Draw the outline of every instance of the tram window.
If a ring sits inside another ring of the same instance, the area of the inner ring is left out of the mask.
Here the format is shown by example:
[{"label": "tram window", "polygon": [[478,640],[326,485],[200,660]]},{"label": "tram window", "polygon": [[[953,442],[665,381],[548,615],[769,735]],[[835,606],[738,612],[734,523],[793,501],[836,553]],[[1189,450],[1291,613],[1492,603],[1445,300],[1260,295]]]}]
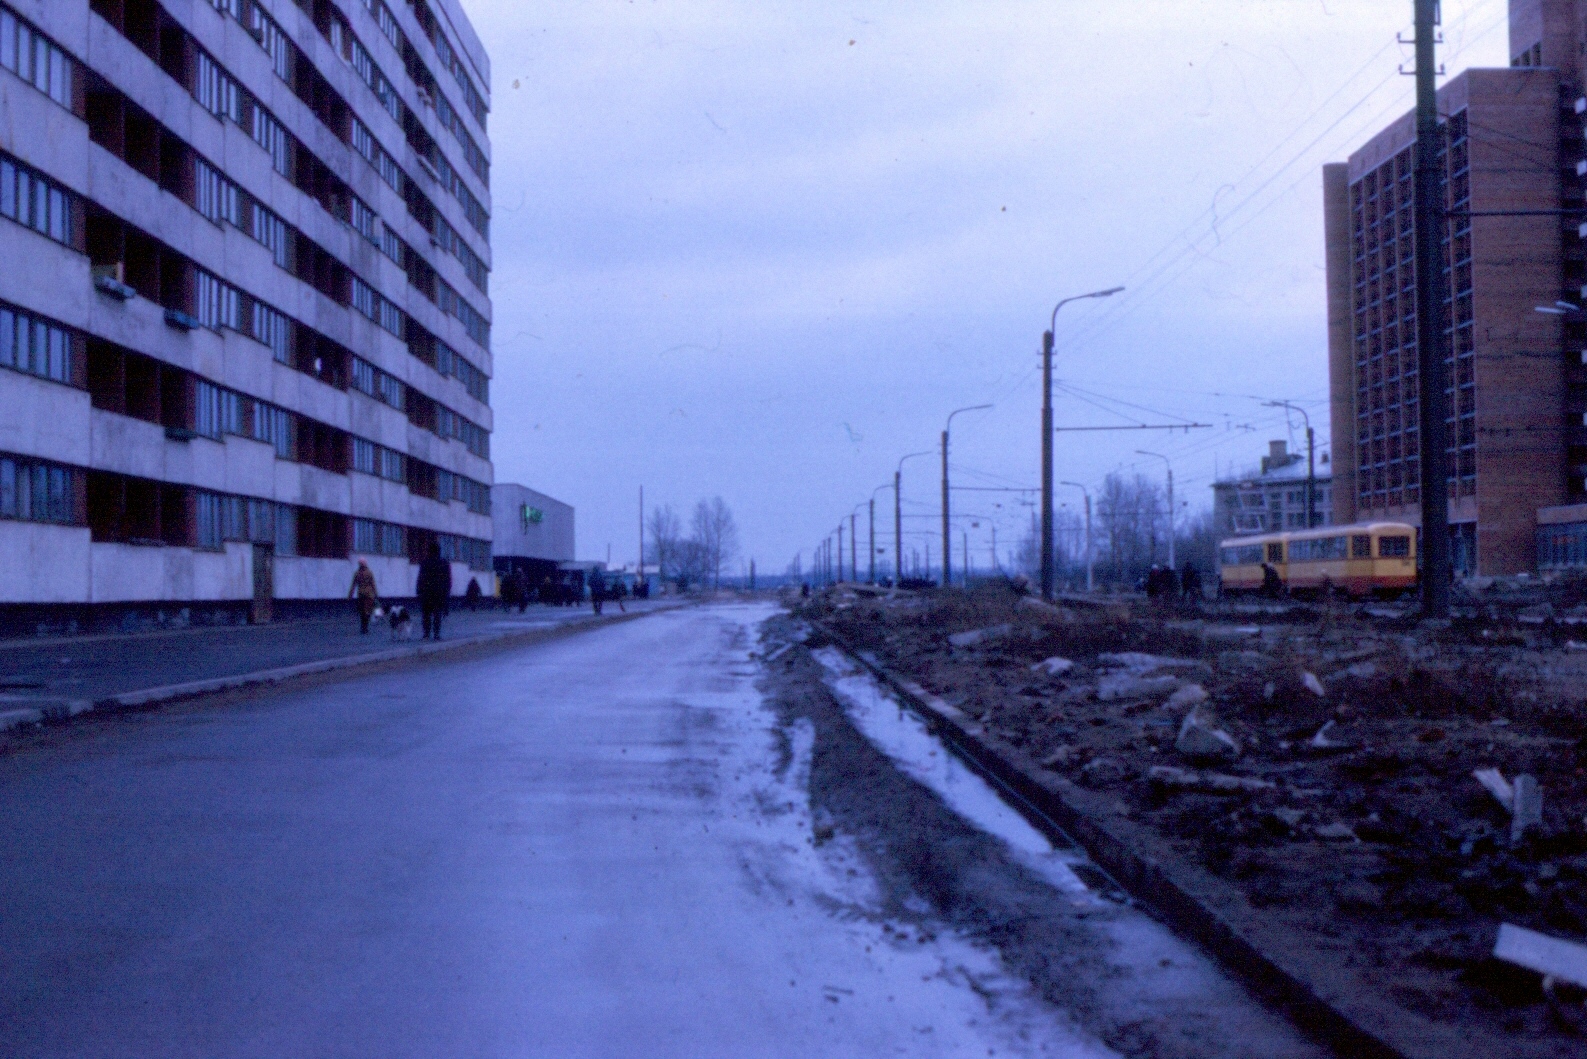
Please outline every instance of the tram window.
[{"label": "tram window", "polygon": [[1282,542],[1273,542],[1266,545],[1268,562],[1283,562],[1283,546]]},{"label": "tram window", "polygon": [[1379,555],[1383,558],[1389,558],[1393,557],[1402,558],[1408,557],[1410,553],[1410,538],[1406,536],[1385,536],[1380,538],[1379,545]]},{"label": "tram window", "polygon": [[1352,536],[1351,558],[1356,559],[1371,559],[1371,535],[1362,534]]}]

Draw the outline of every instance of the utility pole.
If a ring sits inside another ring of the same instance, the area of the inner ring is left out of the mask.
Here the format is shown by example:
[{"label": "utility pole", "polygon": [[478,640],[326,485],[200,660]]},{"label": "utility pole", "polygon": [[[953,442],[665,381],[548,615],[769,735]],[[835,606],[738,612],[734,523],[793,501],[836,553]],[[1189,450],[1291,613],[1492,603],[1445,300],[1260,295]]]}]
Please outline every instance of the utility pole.
[{"label": "utility pole", "polygon": [[837,539],[836,558],[837,562],[836,567],[837,581],[841,582],[843,578],[843,525],[841,519],[836,529]]},{"label": "utility pole", "polygon": [[[945,588],[951,585],[950,494],[948,461],[949,439],[952,418],[962,412],[987,409],[994,407],[990,404],[983,404],[958,409],[949,414],[941,435],[941,510],[944,572],[943,583]],[[968,564],[968,554],[964,560]]]},{"label": "utility pole", "polygon": [[644,554],[644,510],[643,487],[642,484],[639,488],[639,553],[637,567],[636,587],[642,583],[649,585],[645,573]]},{"label": "utility pole", "polygon": [[1086,575],[1086,589],[1088,594],[1094,592],[1094,554],[1091,525],[1092,505],[1089,490],[1081,483],[1065,481],[1058,484],[1081,489],[1084,495],[1085,529]]},{"label": "utility pole", "polygon": [[901,524],[901,471],[895,471],[894,485],[895,503],[895,540],[893,590],[897,589],[903,574],[903,562]]},{"label": "utility pole", "polygon": [[1074,300],[1108,297],[1125,289],[1121,286],[1061,300],[1053,309],[1049,328],[1043,335],[1042,461],[1041,534],[1041,590],[1043,599],[1053,599],[1054,580],[1053,545],[1054,516],[1053,503],[1053,443],[1052,358],[1057,315],[1062,306]]},{"label": "utility pole", "polygon": [[874,585],[876,581],[875,515],[874,491],[869,501],[869,560],[868,583]]},{"label": "utility pole", "polygon": [[971,558],[968,546],[968,538],[967,531],[961,531],[962,541],[962,546],[961,551],[963,558],[963,568],[962,573],[964,586],[967,591],[970,586]]},{"label": "utility pole", "polygon": [[858,583],[857,571],[857,546],[856,515],[852,510],[849,517],[850,529],[850,564],[851,580]]},{"label": "utility pole", "polygon": [[1435,25],[1438,21],[1438,0],[1414,0],[1416,107],[1416,135],[1414,161],[1414,234],[1420,442],[1421,584],[1424,616],[1439,619],[1448,616],[1451,578],[1448,515],[1446,432],[1447,403],[1441,292],[1443,201],[1439,154],[1441,132],[1436,107]]}]

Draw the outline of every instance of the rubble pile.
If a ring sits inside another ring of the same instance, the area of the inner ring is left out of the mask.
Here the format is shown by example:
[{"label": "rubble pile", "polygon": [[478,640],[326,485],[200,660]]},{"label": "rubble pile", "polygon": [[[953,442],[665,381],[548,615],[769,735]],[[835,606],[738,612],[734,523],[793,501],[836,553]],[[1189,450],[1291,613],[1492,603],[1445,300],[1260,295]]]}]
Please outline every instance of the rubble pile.
[{"label": "rubble pile", "polygon": [[811,599],[804,610],[882,663],[946,700],[1053,773],[1117,799],[1131,820],[1150,826],[1177,851],[1238,888],[1253,905],[1370,972],[1402,1003],[1442,1019],[1492,1018],[1508,1033],[1544,1038],[1576,1032],[1536,973],[1493,956],[1499,924],[1587,942],[1587,657],[1574,624],[1484,618],[1436,627],[1344,609],[1289,607],[1278,615],[1178,612],[1148,607],[1033,605],[998,587],[970,593]]}]

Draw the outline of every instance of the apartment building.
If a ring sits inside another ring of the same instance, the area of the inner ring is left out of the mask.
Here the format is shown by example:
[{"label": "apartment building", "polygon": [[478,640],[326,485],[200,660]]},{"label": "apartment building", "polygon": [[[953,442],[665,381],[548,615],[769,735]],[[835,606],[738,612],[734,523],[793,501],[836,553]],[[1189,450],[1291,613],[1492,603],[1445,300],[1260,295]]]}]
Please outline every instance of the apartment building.
[{"label": "apartment building", "polygon": [[[1513,0],[1509,7],[1511,67],[1468,71],[1447,82],[1438,93],[1446,218],[1443,230],[1444,359],[1448,369],[1448,458],[1452,556],[1457,572],[1484,574],[1528,573],[1541,565],[1540,544],[1573,521],[1587,524],[1587,314],[1579,308],[1586,294],[1582,179],[1587,172],[1582,71],[1587,5],[1573,0]],[[1414,116],[1407,113],[1340,164],[1324,167],[1335,523],[1388,519],[1420,523],[1419,442],[1412,205]]]},{"label": "apartment building", "polygon": [[[1243,475],[1223,478],[1213,483],[1215,527],[1220,538],[1307,528],[1307,495],[1308,470],[1306,454],[1289,452],[1286,440],[1274,440],[1269,443],[1269,454],[1261,458],[1260,469]],[[1320,469],[1314,468],[1310,476],[1312,493],[1311,526],[1326,526],[1332,523],[1332,482],[1326,455]]]},{"label": "apartment building", "polygon": [[83,625],[165,614],[196,620],[262,620],[292,604],[345,597],[355,559],[368,561],[384,596],[411,595],[417,561],[435,545],[454,565],[454,584],[491,567],[488,59],[456,0],[0,0],[0,308],[0,551],[0,623]]}]

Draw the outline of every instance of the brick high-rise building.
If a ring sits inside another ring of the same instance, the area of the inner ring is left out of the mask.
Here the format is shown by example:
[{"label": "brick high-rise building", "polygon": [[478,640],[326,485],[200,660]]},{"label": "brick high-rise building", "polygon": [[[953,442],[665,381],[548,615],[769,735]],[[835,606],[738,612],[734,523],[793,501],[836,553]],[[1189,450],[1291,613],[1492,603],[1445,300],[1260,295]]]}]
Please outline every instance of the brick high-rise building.
[{"label": "brick high-rise building", "polygon": [[435,544],[457,565],[455,583],[490,568],[489,244],[488,59],[456,0],[0,0],[0,370],[0,612],[21,621],[94,622],[135,609],[263,618],[277,601],[323,600],[346,596],[353,557],[367,559],[385,596],[411,595],[417,558]]},{"label": "brick high-rise building", "polygon": [[[1450,80],[1438,93],[1447,220],[1444,230],[1445,357],[1449,368],[1449,491],[1453,556],[1457,570],[1487,574],[1526,572],[1539,566],[1540,523],[1557,522],[1562,505],[1587,504],[1587,315],[1579,310],[1584,284],[1583,215],[1564,213],[1582,205],[1583,158],[1582,44],[1587,5],[1576,0],[1511,0],[1509,68],[1470,70]],[[1415,116],[1407,113],[1341,164],[1324,167],[1335,523],[1390,519],[1419,522],[1418,392],[1411,192]]]}]

